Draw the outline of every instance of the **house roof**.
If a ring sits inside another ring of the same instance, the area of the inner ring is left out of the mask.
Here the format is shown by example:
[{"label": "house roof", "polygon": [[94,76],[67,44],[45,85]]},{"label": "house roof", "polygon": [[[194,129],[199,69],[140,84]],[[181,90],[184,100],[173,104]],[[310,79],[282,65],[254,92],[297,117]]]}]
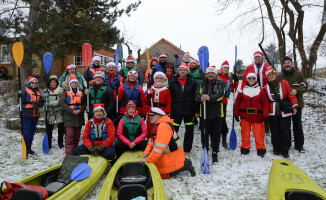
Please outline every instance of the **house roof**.
[{"label": "house roof", "polygon": [[[162,43],[165,43],[172,48],[177,51],[179,51],[179,47],[176,46],[164,38],[162,38],[150,47],[147,49],[150,49],[156,46],[157,46]],[[181,54],[184,54],[185,53],[182,49],[181,52]],[[147,53],[145,52],[147,51],[143,52],[142,56]]]}]

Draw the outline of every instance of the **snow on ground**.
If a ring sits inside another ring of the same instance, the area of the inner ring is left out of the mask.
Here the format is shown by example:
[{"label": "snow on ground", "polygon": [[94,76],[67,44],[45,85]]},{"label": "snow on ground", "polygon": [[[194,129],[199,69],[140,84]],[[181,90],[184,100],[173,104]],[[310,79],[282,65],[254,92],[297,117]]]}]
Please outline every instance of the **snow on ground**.
[{"label": "snow on ground", "polygon": [[[267,185],[270,168],[274,159],[283,157],[273,155],[270,134],[265,137],[267,152],[264,158],[257,157],[253,136],[250,141],[252,145],[250,154],[246,156],[240,156],[240,150],[241,140],[239,123],[235,123],[235,128],[238,138],[238,145],[236,151],[221,149],[218,155],[219,162],[215,164],[210,164],[210,175],[204,175],[200,173],[200,158],[202,151],[200,141],[200,132],[195,128],[195,133],[193,149],[191,153],[191,159],[195,168],[197,173],[197,177],[191,177],[188,172],[183,172],[177,176],[163,181],[167,194],[169,200],[190,199],[224,199],[228,200],[237,199],[246,199],[255,200],[266,199]],[[291,161],[298,166],[304,171],[314,180],[325,189],[326,187],[326,158],[325,154],[326,150],[326,139],[325,135],[326,131],[326,119],[325,115],[326,111],[326,79],[309,79],[309,92],[304,95],[306,99],[306,106],[303,110],[303,124],[305,136],[305,144],[306,154],[301,154],[293,149],[293,145],[289,152]],[[44,133],[37,133],[34,140],[33,149],[37,152],[38,158],[30,158],[24,161],[21,157],[20,133],[16,131],[6,130],[4,118],[8,116],[5,112],[1,112],[2,122],[0,126],[0,163],[6,162],[0,165],[0,183],[4,180],[11,181],[15,181],[61,162],[64,157],[64,150],[57,147],[57,140],[53,142],[53,148],[48,156],[42,153],[41,145]],[[104,175],[96,187],[87,198],[92,200],[97,198],[103,183],[106,176]],[[231,126],[231,120],[232,106],[228,106],[228,115],[227,117],[228,125]],[[5,96],[3,94],[0,98],[1,111],[6,110],[4,100]],[[183,139],[184,126],[180,130],[180,135]],[[58,137],[55,131],[54,138]],[[11,108],[9,112],[14,112]],[[232,97],[229,103],[231,105]]]}]

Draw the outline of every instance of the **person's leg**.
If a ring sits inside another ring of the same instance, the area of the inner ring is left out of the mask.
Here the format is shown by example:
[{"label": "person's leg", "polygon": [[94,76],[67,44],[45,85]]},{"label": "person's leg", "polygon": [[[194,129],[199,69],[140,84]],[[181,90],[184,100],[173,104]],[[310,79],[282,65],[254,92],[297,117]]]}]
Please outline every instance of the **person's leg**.
[{"label": "person's leg", "polygon": [[60,148],[64,147],[63,143],[63,139],[65,130],[64,126],[64,122],[60,123],[58,123],[58,144],[59,148]]},{"label": "person's leg", "polygon": [[49,149],[51,149],[52,145],[52,136],[54,124],[46,124],[46,132],[48,137],[48,141]]},{"label": "person's leg", "polygon": [[74,138],[74,147],[77,147],[79,143],[81,132],[82,127],[80,127],[82,126],[78,127],[73,128],[75,129]]},{"label": "person's leg", "polygon": [[32,139],[30,131],[31,131],[31,127],[30,129],[32,123],[32,119],[24,118],[22,118],[23,133],[24,139],[26,144],[30,144],[32,143]]},{"label": "person's leg", "polygon": [[65,151],[66,155],[72,155],[72,150],[74,147],[75,143],[74,139],[75,141],[75,128],[73,127],[66,127],[66,134],[65,143],[66,141],[65,147]]},{"label": "person's leg", "polygon": [[181,116],[171,115],[171,117],[173,120],[173,125],[176,132],[178,132],[178,131],[180,127],[182,122],[183,116]]},{"label": "person's leg", "polygon": [[125,144],[119,140],[118,140],[115,146],[115,150],[117,158],[118,158],[126,151],[130,150],[130,148]]},{"label": "person's leg", "polygon": [[108,146],[110,147],[105,148],[103,152],[101,154],[102,157],[108,160],[113,160],[115,156],[115,152],[113,146]]},{"label": "person's leg", "polygon": [[257,151],[257,155],[262,157],[264,156],[266,152],[266,148],[264,143],[265,131],[265,127],[263,123],[252,123],[252,127],[255,140],[256,147]]},{"label": "person's leg", "polygon": [[228,147],[227,141],[225,140],[227,140],[228,128],[226,121],[226,115],[227,105],[225,104],[223,104],[223,107],[224,117],[220,119],[222,119],[222,130],[221,134],[222,138],[222,143],[223,147],[227,149]]},{"label": "person's leg", "polygon": [[142,141],[136,145],[133,149],[134,150],[140,150],[144,151],[146,148],[148,141],[149,140],[144,140]]},{"label": "person's leg", "polygon": [[81,144],[80,146],[73,148],[72,153],[73,151],[73,155],[77,155],[78,156],[80,155],[91,154],[90,150],[89,152],[88,149],[83,145],[85,144]]},{"label": "person's leg", "polygon": [[279,137],[280,149],[282,154],[285,158],[289,157],[288,155],[288,151],[290,147],[290,140],[291,134],[290,130],[291,126],[291,117],[281,117],[280,115],[279,124],[279,130],[280,134]]},{"label": "person's leg", "polygon": [[193,141],[194,135],[194,124],[193,122],[194,116],[184,116],[185,129],[184,144],[184,152],[189,154],[192,148]]},{"label": "person's leg", "polygon": [[217,154],[219,151],[219,147],[221,135],[222,125],[222,120],[220,117],[219,119],[207,120],[207,124],[206,122],[207,127],[207,131],[209,134],[211,138],[212,154],[212,161],[214,162],[218,162]]},{"label": "person's leg", "polygon": [[242,142],[241,149],[241,154],[243,155],[247,155],[249,153],[250,149],[250,138],[251,126],[251,122],[245,119],[241,119],[240,123],[241,129]]},{"label": "person's leg", "polygon": [[279,155],[281,150],[280,151],[279,138],[278,140],[279,136],[278,120],[277,116],[270,116],[269,118],[270,124],[271,136],[271,140],[273,147],[273,151],[274,155]]},{"label": "person's leg", "polygon": [[295,116],[294,114],[292,117],[293,128],[293,132],[295,144],[295,149],[300,150],[298,151],[303,150],[304,140],[304,135],[302,127],[302,108],[297,108],[297,112]]},{"label": "person's leg", "polygon": [[180,169],[169,174],[172,176],[175,176],[181,172],[183,171],[187,171],[186,170],[190,172],[191,176],[194,176],[192,177],[196,176],[196,172],[192,164],[192,161],[190,159],[186,158],[185,157],[184,166]]}]

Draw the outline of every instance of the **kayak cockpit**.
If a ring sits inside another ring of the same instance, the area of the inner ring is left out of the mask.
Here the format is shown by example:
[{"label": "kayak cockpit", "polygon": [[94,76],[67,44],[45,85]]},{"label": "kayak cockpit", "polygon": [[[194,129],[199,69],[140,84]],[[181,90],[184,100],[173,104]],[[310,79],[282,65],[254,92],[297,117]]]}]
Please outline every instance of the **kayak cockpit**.
[{"label": "kayak cockpit", "polygon": [[321,198],[316,194],[312,192],[306,191],[301,191],[293,190],[295,191],[290,191],[285,193],[285,199],[288,200],[299,200],[297,199],[304,200],[324,200]]}]

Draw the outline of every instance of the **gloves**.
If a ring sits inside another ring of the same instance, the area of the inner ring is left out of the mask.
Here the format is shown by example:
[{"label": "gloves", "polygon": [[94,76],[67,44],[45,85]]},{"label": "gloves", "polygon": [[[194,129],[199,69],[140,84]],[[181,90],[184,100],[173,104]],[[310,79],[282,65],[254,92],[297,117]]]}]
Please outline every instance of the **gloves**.
[{"label": "gloves", "polygon": [[48,96],[49,98],[49,92],[47,91],[43,93],[43,97],[47,98]]},{"label": "gloves", "polygon": [[87,150],[91,152],[89,153],[94,153],[95,150],[93,145],[89,145],[91,146],[87,147]]},{"label": "gloves", "polygon": [[95,148],[98,153],[102,152],[105,148],[103,144],[100,145],[95,147]]},{"label": "gloves", "polygon": [[145,97],[150,98],[152,97],[153,90],[152,89],[152,88],[149,88],[147,91],[147,96]]},{"label": "gloves", "polygon": [[50,106],[50,102],[46,102],[48,101],[44,102],[44,106],[46,107]]},{"label": "gloves", "polygon": [[240,117],[238,116],[234,116],[235,119],[238,123],[240,121]]},{"label": "gloves", "polygon": [[33,103],[33,107],[36,108],[38,107],[38,104],[35,100]]},{"label": "gloves", "polygon": [[238,76],[235,74],[234,73],[232,77],[235,82],[238,82],[239,80]]}]

